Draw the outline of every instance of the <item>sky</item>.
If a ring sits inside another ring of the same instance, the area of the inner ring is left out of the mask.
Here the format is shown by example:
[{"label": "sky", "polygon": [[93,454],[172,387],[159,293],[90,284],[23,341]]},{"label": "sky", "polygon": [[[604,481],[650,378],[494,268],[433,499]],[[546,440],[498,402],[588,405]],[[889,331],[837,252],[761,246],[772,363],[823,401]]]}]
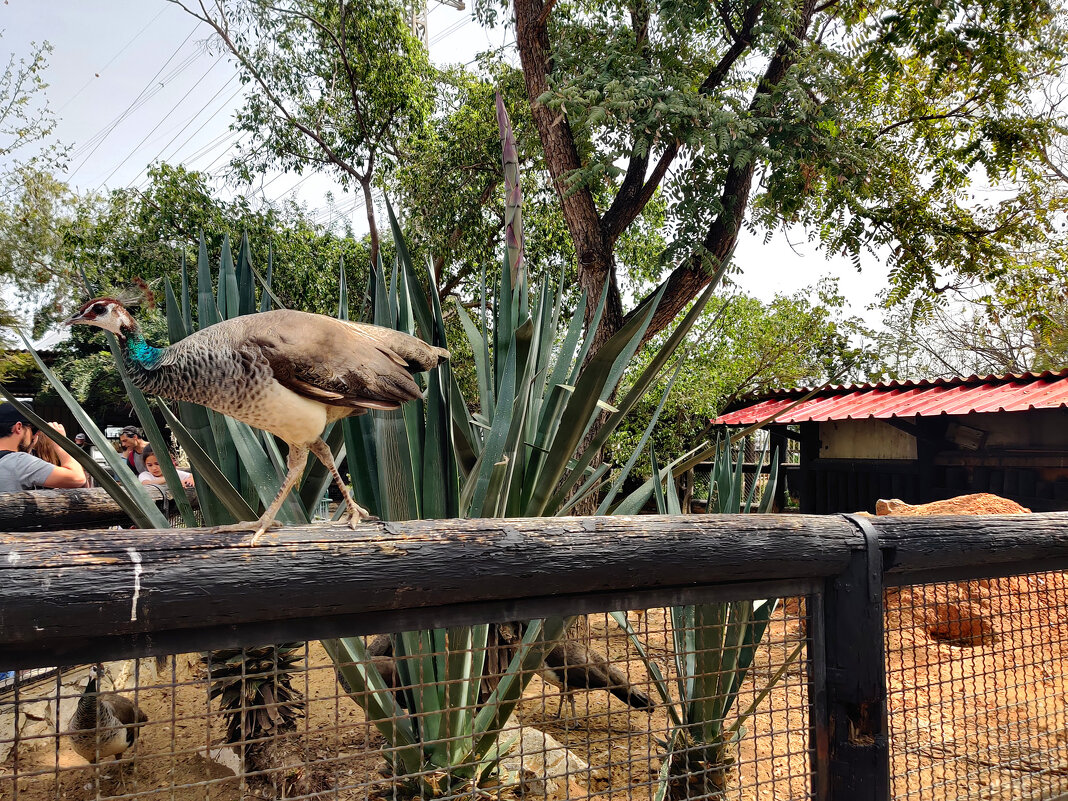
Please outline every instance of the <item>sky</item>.
[{"label": "sky", "polygon": [[[177,5],[161,0],[6,0],[0,8],[1,49],[17,58],[28,55],[34,42],[48,41],[54,48],[46,75],[48,100],[58,118],[57,139],[73,147],[66,181],[79,190],[101,190],[144,185],[148,166],[159,161],[182,165],[221,177],[237,135],[228,130],[242,90],[232,64],[210,42],[209,31]],[[743,273],[737,280],[742,289],[767,302],[778,292],[791,293],[815,284],[823,275],[836,276],[853,312],[875,323],[880,315],[865,310],[886,283],[886,269],[870,258],[860,274],[845,258],[829,260],[799,231],[776,234],[770,242],[745,234],[735,254]],[[271,174],[243,192],[276,201],[290,196],[299,200],[324,224],[349,219],[357,233],[367,228],[360,198],[344,191],[326,176]],[[508,44],[514,38],[508,29],[485,30],[472,18],[470,10],[462,11],[430,1],[428,21],[431,57],[440,64],[470,61],[478,52]]]}]

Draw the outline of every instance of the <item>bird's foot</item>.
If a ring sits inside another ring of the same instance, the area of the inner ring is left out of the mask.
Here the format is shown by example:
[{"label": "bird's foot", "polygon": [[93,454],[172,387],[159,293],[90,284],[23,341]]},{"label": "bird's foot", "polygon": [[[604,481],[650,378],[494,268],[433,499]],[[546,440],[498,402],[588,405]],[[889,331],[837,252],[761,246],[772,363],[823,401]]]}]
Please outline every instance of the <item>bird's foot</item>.
[{"label": "bird's foot", "polygon": [[374,522],[378,522],[380,518],[371,514],[364,508],[353,502],[350,507],[347,523],[350,528],[354,529],[362,523]]},{"label": "bird's foot", "polygon": [[267,530],[272,529],[280,528],[281,524],[277,520],[263,521],[262,518],[258,521],[240,521],[235,523],[216,526],[212,528],[212,532],[254,532],[250,542],[251,547],[256,545],[259,539]]}]

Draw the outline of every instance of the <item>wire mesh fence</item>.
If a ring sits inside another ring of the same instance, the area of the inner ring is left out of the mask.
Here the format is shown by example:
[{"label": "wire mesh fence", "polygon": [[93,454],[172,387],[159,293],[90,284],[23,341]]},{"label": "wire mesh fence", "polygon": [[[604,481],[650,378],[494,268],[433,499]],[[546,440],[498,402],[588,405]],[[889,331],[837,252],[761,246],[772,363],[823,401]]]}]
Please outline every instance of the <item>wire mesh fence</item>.
[{"label": "wire mesh fence", "polygon": [[887,682],[894,798],[918,801],[964,798],[985,799],[1053,799],[1068,793],[1068,576],[1060,571],[970,581],[920,584],[886,591]]},{"label": "wire mesh fence", "polygon": [[[799,799],[811,798],[809,711],[810,654],[802,600],[778,601],[745,669],[744,622],[719,603],[690,614],[666,608],[575,617],[565,637],[547,643],[527,621],[428,632],[423,652],[415,649],[413,635],[359,637],[362,659],[353,663],[336,641],[294,643],[57,668],[44,674],[26,670],[0,696],[0,797],[20,800],[121,798],[212,799],[267,798],[554,798],[653,799],[661,790],[667,798]],[[691,622],[729,646],[712,655],[691,646],[705,643]],[[515,707],[497,706],[514,680],[523,685]],[[480,716],[496,716],[497,725],[479,726]],[[534,650],[520,671],[513,668]]]}]

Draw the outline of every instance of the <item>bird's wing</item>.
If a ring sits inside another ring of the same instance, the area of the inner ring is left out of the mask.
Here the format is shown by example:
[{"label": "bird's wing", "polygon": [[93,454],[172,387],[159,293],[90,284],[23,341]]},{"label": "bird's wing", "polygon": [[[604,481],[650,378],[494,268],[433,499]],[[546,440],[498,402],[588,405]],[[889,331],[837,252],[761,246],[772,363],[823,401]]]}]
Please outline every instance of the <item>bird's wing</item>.
[{"label": "bird's wing", "polygon": [[447,357],[447,352],[428,345],[413,337],[378,327],[349,323],[324,316],[292,311],[276,311],[236,319],[243,322],[242,346],[256,349],[269,364],[277,381],[300,395],[334,406],[393,409],[403,402],[420,398],[422,394],[411,373],[428,369]]},{"label": "bird's wing", "polygon": [[134,702],[122,695],[111,693],[105,693],[100,695],[101,703],[106,703],[110,708],[119,722],[127,726],[147,721],[147,717],[143,712]]}]

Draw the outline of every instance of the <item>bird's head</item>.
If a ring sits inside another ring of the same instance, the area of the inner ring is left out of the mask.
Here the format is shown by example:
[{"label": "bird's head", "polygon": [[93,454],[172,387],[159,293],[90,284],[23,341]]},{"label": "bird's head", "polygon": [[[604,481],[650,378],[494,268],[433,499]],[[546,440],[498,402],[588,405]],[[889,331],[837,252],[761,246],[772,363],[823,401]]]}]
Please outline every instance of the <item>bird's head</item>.
[{"label": "bird's head", "polygon": [[121,336],[137,327],[136,322],[124,304],[118,299],[107,297],[99,297],[89,301],[82,306],[78,313],[64,322],[68,325],[81,324],[95,326]]}]

